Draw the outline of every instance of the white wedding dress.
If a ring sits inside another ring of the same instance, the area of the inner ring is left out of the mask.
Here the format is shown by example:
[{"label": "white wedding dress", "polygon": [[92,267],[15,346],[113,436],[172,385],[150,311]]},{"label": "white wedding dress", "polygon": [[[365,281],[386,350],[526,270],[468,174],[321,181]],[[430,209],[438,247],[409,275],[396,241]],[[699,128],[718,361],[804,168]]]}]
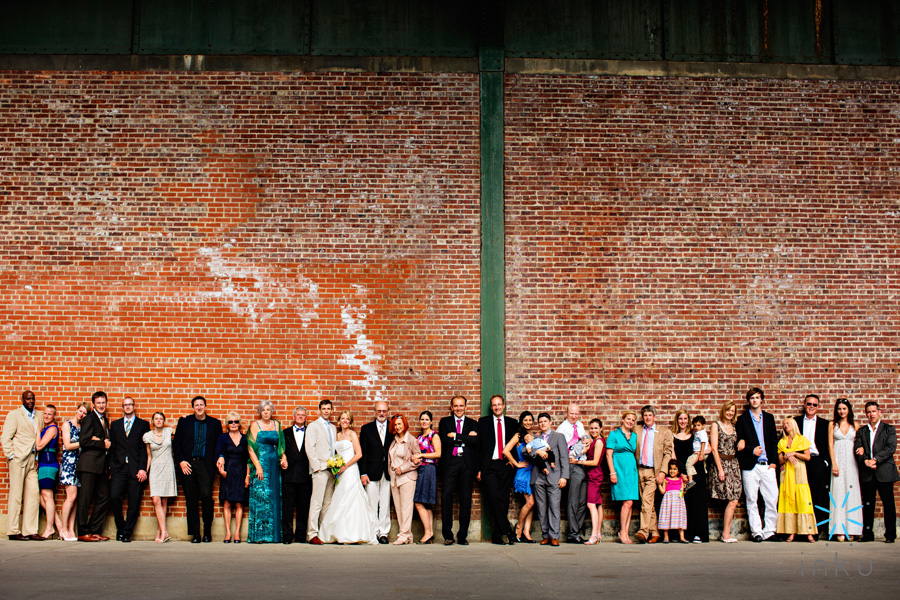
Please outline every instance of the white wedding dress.
[{"label": "white wedding dress", "polygon": [[[320,530],[320,539],[326,543],[362,543],[377,544],[375,512],[370,508],[366,492],[360,480],[359,468],[354,463],[341,474],[335,487],[330,505],[323,518]],[[339,440],[334,445],[335,452],[348,461],[353,457],[354,453],[352,442],[348,440]]]}]

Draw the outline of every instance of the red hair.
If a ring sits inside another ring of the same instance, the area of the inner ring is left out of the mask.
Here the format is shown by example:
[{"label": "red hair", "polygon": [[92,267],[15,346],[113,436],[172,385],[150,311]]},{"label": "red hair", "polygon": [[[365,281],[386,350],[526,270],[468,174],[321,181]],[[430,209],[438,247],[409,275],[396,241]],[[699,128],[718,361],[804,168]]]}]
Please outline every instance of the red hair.
[{"label": "red hair", "polygon": [[397,435],[396,427],[395,424],[397,419],[401,420],[404,426],[404,432],[409,432],[409,425],[407,420],[404,415],[396,415],[390,418],[390,426],[389,430],[391,434]]}]

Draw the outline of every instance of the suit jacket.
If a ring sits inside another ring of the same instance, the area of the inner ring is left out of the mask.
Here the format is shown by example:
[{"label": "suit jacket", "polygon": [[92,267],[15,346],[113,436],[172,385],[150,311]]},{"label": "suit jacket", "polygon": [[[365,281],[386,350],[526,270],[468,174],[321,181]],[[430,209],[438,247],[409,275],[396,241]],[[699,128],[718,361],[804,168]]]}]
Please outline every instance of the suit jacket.
[{"label": "suit jacket", "polygon": [[376,420],[363,425],[360,431],[360,441],[362,457],[358,463],[360,475],[367,475],[371,481],[379,481],[383,478],[389,478],[388,451],[394,437],[387,429],[389,422],[385,422],[386,431],[384,443],[380,439]]},{"label": "suit jacket", "polygon": [[[674,456],[674,436],[670,429],[656,424],[656,432],[654,436],[653,457],[655,474],[663,473],[664,475],[668,475],[668,463]],[[639,466],[642,453],[642,444],[644,432],[644,428],[642,424],[635,427],[634,431],[637,435],[636,446],[636,456]]]},{"label": "suit jacket", "polygon": [[532,468],[531,479],[531,484],[534,485],[537,480],[542,477],[546,477],[547,481],[552,485],[558,485],[560,478],[569,480],[570,472],[570,465],[568,461],[568,448],[567,441],[564,436],[552,430],[547,441],[548,445],[555,455],[556,461],[556,469],[550,469],[550,463],[547,463],[547,467],[550,471],[549,475],[544,475],[543,472],[536,468]]},{"label": "suit jacket", "polygon": [[307,427],[303,438],[302,447],[298,448],[294,434],[293,425],[284,429],[283,432],[285,443],[285,455],[287,459],[288,468],[282,471],[282,481],[289,483],[298,483],[311,482],[309,464],[309,460],[306,451],[309,427]]},{"label": "suit jacket", "polygon": [[[418,473],[417,471],[418,465],[413,462],[412,456],[420,451],[416,437],[407,431],[398,442],[395,435],[390,435],[391,443],[389,447],[389,458],[388,458],[391,487],[398,487],[406,482],[417,480]],[[393,470],[400,467],[401,472],[398,476]]]},{"label": "suit jacket", "polygon": [[[79,440],[79,455],[76,467],[76,472],[82,472],[98,474],[104,473],[108,466],[108,452],[105,446],[104,440],[109,439],[108,420],[105,416],[101,419],[94,409],[83,419]],[[90,439],[97,436],[98,440]]]},{"label": "suit jacket", "polygon": [[[320,417],[317,420],[312,422],[307,428],[304,444],[309,462],[309,473],[311,474],[327,468],[327,460],[332,456],[333,450],[333,442],[336,438],[337,431],[335,425]],[[328,432],[329,427],[331,431],[330,438]]]},{"label": "suit jacket", "polygon": [[[471,436],[472,431],[477,434],[477,421],[466,416],[463,422],[462,432],[459,438],[465,444],[462,457],[464,465],[475,473],[478,469],[478,451],[479,441],[477,436]],[[459,458],[453,456],[452,451],[456,444],[455,439],[449,437],[450,432],[456,434],[456,423],[454,414],[440,419],[438,430],[442,445],[440,467],[445,468],[454,460]]]},{"label": "suit jacket", "polygon": [[[182,462],[191,462],[195,440],[194,435],[195,424],[197,420],[194,414],[179,418],[172,442],[172,448],[176,469],[176,473],[181,474],[181,469],[177,466]],[[210,478],[214,480],[218,472],[216,465],[217,460],[216,447],[219,436],[223,433],[221,422],[216,418],[206,415],[205,419],[206,427],[205,454],[204,459]]]},{"label": "suit jacket", "polygon": [[[753,452],[756,447],[761,445],[752,422],[750,410],[748,410],[738,417],[735,427],[736,433],[736,442],[745,441],[745,446],[743,450],[737,452],[737,457],[741,470],[753,470],[760,459]],[[778,435],[774,415],[762,410],[763,441],[768,464],[778,465],[778,453],[777,449]]]},{"label": "suit jacket", "polygon": [[[485,471],[492,458],[494,449],[498,447],[496,428],[494,424],[494,415],[492,414],[480,418],[477,427],[479,443],[479,471]],[[503,448],[513,438],[518,430],[518,422],[514,419],[504,415],[504,433]],[[499,459],[505,460],[501,452]]]},{"label": "suit jacket", "polygon": [[[870,444],[870,433],[868,424],[864,425],[857,430],[854,445],[854,453],[858,463],[859,478],[861,482],[869,482],[874,478],[880,482],[891,482],[900,481],[900,477],[893,457],[897,447],[896,427],[881,421],[876,431],[874,444]],[[877,462],[875,470],[866,467],[864,460],[873,458]],[[855,455],[855,451],[859,448],[864,448],[863,456]]]},{"label": "suit jacket", "polygon": [[24,406],[20,407],[8,413],[4,422],[2,437],[2,450],[8,461],[13,457],[18,461],[23,460],[33,453],[42,422],[40,413],[35,410],[33,422]]},{"label": "suit jacket", "polygon": [[131,430],[126,437],[123,417],[112,422],[109,433],[111,444],[109,455],[109,464],[111,472],[127,471],[130,477],[136,478],[139,470],[146,469],[147,459],[146,445],[142,438],[150,429],[148,422],[135,416]]},{"label": "suit jacket", "polygon": [[[815,435],[813,441],[816,447],[820,459],[824,460],[826,466],[830,465],[829,445],[828,432],[830,422],[822,417],[816,416],[816,424]],[[803,433],[803,427],[805,416],[801,415],[794,418],[801,436]]]}]

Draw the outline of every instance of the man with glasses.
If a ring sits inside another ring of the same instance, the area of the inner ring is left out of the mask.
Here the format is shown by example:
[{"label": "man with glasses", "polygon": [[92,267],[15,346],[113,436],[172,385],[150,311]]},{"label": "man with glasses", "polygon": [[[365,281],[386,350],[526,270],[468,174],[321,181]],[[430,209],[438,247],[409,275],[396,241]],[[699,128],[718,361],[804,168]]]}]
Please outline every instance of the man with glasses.
[{"label": "man with glasses", "polygon": [[362,483],[366,490],[369,504],[376,516],[377,539],[380,544],[387,544],[391,526],[390,509],[391,496],[388,457],[388,450],[394,438],[388,431],[388,404],[382,400],[375,403],[375,420],[363,425],[360,431],[360,441],[362,457],[358,463]]},{"label": "man with glasses", "polygon": [[[147,477],[146,467],[147,461],[146,445],[143,441],[143,437],[150,429],[148,422],[135,415],[135,401],[127,395],[122,402],[123,417],[110,424],[110,465],[111,481],[110,492],[117,532],[116,539],[123,542],[130,542],[139,513],[141,497]],[[123,519],[122,512],[123,496],[127,493],[128,502],[127,515]]]},{"label": "man with glasses", "polygon": [[803,414],[794,418],[800,432],[805,437],[811,442],[810,453],[810,459],[806,465],[808,482],[817,523],[823,523],[818,528],[820,538],[828,538],[828,523],[824,523],[829,517],[830,500],[829,495],[831,476],[831,467],[829,457],[829,440],[828,435],[829,421],[817,416],[818,408],[820,404],[819,396],[815,394],[809,394],[804,398]]},{"label": "man with glasses", "polygon": [[7,520],[7,533],[10,540],[29,540],[38,541],[44,539],[38,535],[40,498],[35,448],[41,420],[35,413],[35,394],[27,389],[21,396],[22,406],[8,413],[4,422],[2,437],[2,449],[7,461],[9,480]]}]

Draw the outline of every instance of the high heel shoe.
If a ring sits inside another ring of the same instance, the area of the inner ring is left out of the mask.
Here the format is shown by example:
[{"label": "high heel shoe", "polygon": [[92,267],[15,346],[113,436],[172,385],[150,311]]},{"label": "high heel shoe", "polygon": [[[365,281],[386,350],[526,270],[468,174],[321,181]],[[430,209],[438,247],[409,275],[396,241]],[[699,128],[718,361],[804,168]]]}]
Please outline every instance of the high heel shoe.
[{"label": "high heel shoe", "polygon": [[426,539],[422,539],[416,543],[420,545],[423,544],[433,544],[434,542],[434,537],[433,535]]},{"label": "high heel shoe", "polygon": [[536,543],[534,539],[528,538],[523,535],[517,538],[518,543],[532,544]]},{"label": "high heel shoe", "polygon": [[598,543],[598,537],[593,535],[589,538],[589,540],[583,543],[586,545],[594,545]]},{"label": "high heel shoe", "polygon": [[393,545],[398,545],[411,544],[412,540],[408,538],[397,538],[393,543]]}]

